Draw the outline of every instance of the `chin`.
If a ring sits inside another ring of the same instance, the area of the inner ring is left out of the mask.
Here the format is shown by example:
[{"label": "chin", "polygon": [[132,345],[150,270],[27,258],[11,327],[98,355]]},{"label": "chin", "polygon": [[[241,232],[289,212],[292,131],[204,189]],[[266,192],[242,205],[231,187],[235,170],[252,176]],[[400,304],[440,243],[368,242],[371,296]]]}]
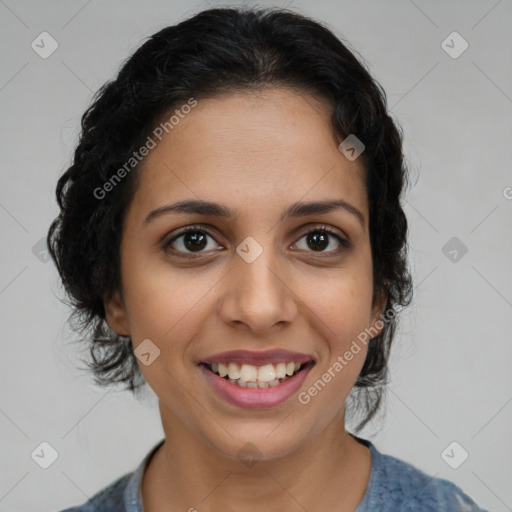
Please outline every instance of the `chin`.
[{"label": "chin", "polygon": [[286,419],[280,424],[275,422],[268,424],[255,422],[234,428],[225,428],[229,432],[235,432],[232,437],[221,427],[219,433],[223,438],[212,438],[207,434],[210,444],[225,457],[239,460],[251,468],[255,462],[282,458],[297,450],[308,441],[305,433],[302,439],[296,425],[291,426]]}]

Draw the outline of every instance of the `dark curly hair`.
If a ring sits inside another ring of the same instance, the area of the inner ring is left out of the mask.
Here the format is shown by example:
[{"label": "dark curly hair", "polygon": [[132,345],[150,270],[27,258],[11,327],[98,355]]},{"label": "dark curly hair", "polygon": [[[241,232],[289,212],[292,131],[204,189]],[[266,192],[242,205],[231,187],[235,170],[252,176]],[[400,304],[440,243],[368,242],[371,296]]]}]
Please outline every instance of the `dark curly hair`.
[{"label": "dark curly hair", "polygon": [[[369,225],[373,264],[374,299],[384,296],[387,312],[409,304],[412,294],[412,283],[407,264],[407,222],[399,199],[407,180],[407,169],[402,150],[402,130],[387,113],[385,92],[351,51],[326,26],[287,9],[218,8],[203,11],[184,21],[156,32],[126,60],[115,79],[102,86],[81,119],[81,134],[71,165],[58,181],[56,192],[60,213],[50,226],[47,238],[48,246],[61,278],[72,309],[70,321],[89,346],[90,356],[87,365],[94,375],[95,383],[105,387],[119,382],[134,393],[145,383],[135,358],[130,338],[117,335],[105,322],[104,298],[120,288],[120,248],[124,215],[137,187],[137,165],[105,195],[97,193],[145,142],[155,127],[175,109],[192,98],[199,99],[236,91],[254,91],[269,87],[286,87],[313,95],[329,103],[333,130],[343,139],[353,133],[366,145],[361,157],[364,164],[369,205]],[[353,391],[364,391],[358,403],[366,415],[357,428],[357,432],[374,416],[382,401],[383,385],[386,381],[389,352],[396,328],[396,318],[394,314],[385,324],[382,334],[370,340],[366,359]]]}]

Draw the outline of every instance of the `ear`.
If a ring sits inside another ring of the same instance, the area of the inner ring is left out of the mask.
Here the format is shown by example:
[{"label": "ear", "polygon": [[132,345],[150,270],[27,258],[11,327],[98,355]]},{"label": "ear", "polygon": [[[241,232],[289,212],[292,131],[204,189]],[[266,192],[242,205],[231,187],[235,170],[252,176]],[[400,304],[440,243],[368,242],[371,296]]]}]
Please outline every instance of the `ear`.
[{"label": "ear", "polygon": [[104,298],[104,305],[106,320],[111,329],[121,336],[130,336],[125,305],[121,295],[119,291],[115,291],[114,293]]}]

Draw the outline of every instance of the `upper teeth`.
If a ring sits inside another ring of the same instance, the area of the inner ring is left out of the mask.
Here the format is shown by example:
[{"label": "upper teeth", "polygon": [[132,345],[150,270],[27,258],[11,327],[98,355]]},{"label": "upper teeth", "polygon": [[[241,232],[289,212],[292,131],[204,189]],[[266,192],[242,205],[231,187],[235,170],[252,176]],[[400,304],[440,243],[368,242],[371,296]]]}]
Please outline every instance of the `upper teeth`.
[{"label": "upper teeth", "polygon": [[293,375],[301,367],[301,363],[287,362],[289,363],[279,363],[275,365],[270,363],[263,366],[256,366],[244,363],[241,366],[236,363],[231,362],[229,363],[213,363],[211,366],[213,372],[217,373],[222,377],[229,376],[230,379],[235,380],[239,379],[246,382],[262,382],[267,383],[282,378]]}]

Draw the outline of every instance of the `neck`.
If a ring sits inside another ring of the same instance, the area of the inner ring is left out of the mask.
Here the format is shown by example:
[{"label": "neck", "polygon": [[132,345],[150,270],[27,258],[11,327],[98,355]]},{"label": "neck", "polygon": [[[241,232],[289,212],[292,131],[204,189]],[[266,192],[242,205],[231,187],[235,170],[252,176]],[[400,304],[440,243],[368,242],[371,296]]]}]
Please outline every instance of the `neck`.
[{"label": "neck", "polygon": [[337,418],[309,442],[283,455],[269,457],[247,444],[244,449],[252,455],[252,459],[242,459],[237,453],[227,454],[218,450],[203,438],[192,432],[174,416],[160,406],[166,441],[153,456],[145,472],[142,485],[145,510],[154,512],[180,510],[210,512],[229,510],[243,510],[247,512],[261,512],[270,510],[354,510],[364,495],[370,474],[371,460],[369,450],[345,431],[343,414]]}]

